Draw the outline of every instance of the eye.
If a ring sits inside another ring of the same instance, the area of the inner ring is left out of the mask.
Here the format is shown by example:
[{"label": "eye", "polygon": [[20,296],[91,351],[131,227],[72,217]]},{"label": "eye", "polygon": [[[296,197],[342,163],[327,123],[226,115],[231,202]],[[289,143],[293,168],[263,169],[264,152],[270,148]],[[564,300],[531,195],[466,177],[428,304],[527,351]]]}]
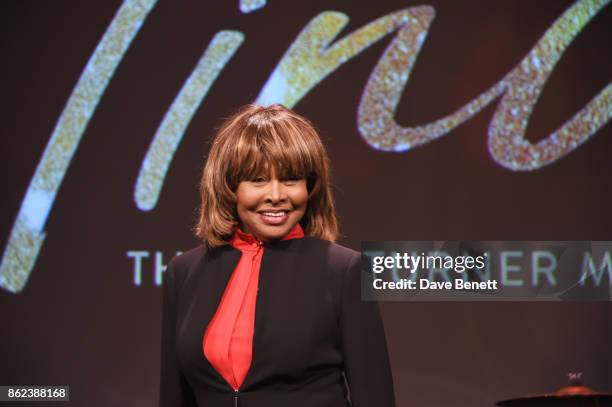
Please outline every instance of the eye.
[{"label": "eye", "polygon": [[303,178],[296,176],[289,176],[281,178],[281,182],[282,182],[287,185],[294,185],[302,180]]},{"label": "eye", "polygon": [[265,177],[261,176],[255,176],[249,181],[256,184],[261,184],[267,182],[267,180]]}]

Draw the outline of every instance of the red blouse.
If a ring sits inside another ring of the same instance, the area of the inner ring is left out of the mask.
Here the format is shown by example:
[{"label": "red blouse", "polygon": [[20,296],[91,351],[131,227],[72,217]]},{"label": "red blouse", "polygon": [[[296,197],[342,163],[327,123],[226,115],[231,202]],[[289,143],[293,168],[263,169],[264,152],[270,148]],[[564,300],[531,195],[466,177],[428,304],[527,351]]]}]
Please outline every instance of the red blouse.
[{"label": "red blouse", "polygon": [[[203,353],[210,363],[236,392],[243,383],[251,364],[256,302],[260,269],[264,248],[261,241],[249,234],[237,230],[230,243],[234,247],[243,253],[230,279],[214,316],[206,329],[203,340]],[[305,236],[299,222],[282,240],[300,238]]]}]

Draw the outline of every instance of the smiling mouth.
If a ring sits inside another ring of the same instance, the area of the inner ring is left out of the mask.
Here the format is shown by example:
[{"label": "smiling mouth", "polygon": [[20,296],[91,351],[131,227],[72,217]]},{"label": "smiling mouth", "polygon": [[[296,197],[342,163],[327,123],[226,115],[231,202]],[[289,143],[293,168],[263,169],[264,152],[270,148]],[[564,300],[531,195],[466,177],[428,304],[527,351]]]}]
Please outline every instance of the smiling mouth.
[{"label": "smiling mouth", "polygon": [[285,216],[288,212],[287,210],[282,210],[284,211],[263,211],[257,212],[260,214],[264,216],[279,217]]},{"label": "smiling mouth", "polygon": [[268,225],[280,225],[285,223],[288,217],[289,210],[264,210],[256,212],[260,215],[263,222]]}]

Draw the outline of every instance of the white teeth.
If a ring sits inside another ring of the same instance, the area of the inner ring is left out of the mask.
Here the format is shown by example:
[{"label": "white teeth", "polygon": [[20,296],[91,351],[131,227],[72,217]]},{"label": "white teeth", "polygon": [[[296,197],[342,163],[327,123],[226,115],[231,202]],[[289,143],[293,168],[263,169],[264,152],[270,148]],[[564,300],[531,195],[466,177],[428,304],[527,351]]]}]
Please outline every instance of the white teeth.
[{"label": "white teeth", "polygon": [[281,217],[285,215],[287,213],[285,212],[261,212],[262,215],[266,216],[277,217]]}]

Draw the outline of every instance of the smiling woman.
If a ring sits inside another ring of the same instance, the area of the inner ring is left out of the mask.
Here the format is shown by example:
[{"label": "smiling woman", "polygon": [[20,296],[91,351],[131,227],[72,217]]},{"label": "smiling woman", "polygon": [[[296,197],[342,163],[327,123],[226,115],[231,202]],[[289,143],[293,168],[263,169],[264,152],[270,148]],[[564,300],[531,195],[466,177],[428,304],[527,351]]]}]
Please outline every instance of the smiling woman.
[{"label": "smiling woman", "polygon": [[251,406],[344,407],[348,405],[389,407],[394,405],[393,387],[383,327],[376,302],[360,302],[360,254],[334,243],[338,226],[330,187],[329,160],[319,136],[309,121],[281,105],[265,107],[249,104],[224,122],[214,139],[202,176],[200,218],[195,231],[205,244],[172,259],[165,273],[164,282],[160,407],[246,405]]},{"label": "smiling woman", "polygon": [[[256,229],[249,231],[263,241],[278,239],[285,235],[299,221],[306,234],[334,242],[337,234],[337,223],[334,203],[330,188],[329,159],[318,134],[309,121],[281,105],[272,105],[266,108],[256,105],[247,105],[225,121],[214,140],[204,169],[200,187],[202,201],[196,234],[211,247],[227,244],[238,226]],[[288,217],[273,218],[280,214]]]}]

